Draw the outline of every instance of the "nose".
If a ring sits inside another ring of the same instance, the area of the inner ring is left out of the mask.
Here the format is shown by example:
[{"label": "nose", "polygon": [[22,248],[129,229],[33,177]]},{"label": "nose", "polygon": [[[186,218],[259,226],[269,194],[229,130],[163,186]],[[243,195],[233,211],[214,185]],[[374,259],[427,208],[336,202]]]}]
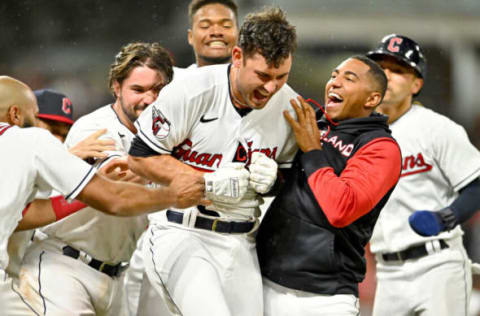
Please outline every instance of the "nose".
[{"label": "nose", "polygon": [[156,99],[158,95],[159,94],[151,90],[150,90],[146,92],[143,98],[143,102],[148,105],[154,102]]},{"label": "nose", "polygon": [[278,84],[276,81],[277,80],[270,80],[264,85],[265,91],[266,89],[269,94],[273,94],[276,91]]},{"label": "nose", "polygon": [[210,28],[210,35],[213,36],[221,36],[223,35],[222,31],[222,27],[221,26],[217,24],[213,24]]},{"label": "nose", "polygon": [[340,87],[341,85],[341,80],[340,76],[336,76],[336,77],[331,79],[330,81],[330,85],[332,85],[334,87]]}]

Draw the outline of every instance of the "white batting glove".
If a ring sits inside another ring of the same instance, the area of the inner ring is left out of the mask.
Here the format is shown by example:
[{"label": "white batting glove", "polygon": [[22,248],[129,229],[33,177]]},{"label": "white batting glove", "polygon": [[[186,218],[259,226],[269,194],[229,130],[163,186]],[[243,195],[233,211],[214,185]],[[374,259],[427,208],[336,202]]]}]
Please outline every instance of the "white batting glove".
[{"label": "white batting glove", "polygon": [[206,207],[206,209],[225,212],[230,213],[237,213],[245,215],[252,216],[255,214],[255,209],[264,203],[263,198],[256,193],[252,188],[248,188],[245,194],[241,200],[235,203],[230,203],[215,201],[210,205]]},{"label": "white batting glove", "polygon": [[264,154],[259,152],[254,152],[251,157],[251,163],[249,168],[250,172],[250,176],[249,183],[252,188],[257,192],[262,194],[267,193],[271,189],[274,184],[276,180],[277,176],[278,165],[273,159],[269,158]]},{"label": "white batting glove", "polygon": [[218,201],[228,203],[236,203],[240,201],[247,191],[249,178],[249,172],[244,167],[244,163],[229,163],[212,173],[204,173],[205,185],[205,194],[207,199],[213,202]]}]

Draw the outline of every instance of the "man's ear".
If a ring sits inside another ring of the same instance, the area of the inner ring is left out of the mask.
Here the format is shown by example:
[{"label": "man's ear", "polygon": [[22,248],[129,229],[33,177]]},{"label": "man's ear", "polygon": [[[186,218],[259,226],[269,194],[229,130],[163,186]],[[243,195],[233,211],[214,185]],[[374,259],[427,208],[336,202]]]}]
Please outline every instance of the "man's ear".
[{"label": "man's ear", "polygon": [[16,105],[13,105],[9,107],[7,111],[7,120],[10,125],[14,125],[22,127],[23,125],[23,116],[20,107]]},{"label": "man's ear", "polygon": [[240,67],[243,62],[244,56],[243,52],[241,48],[235,45],[232,51],[232,63],[235,68],[240,68]]},{"label": "man's ear", "polygon": [[416,77],[412,85],[411,91],[412,95],[414,95],[418,93],[421,89],[423,86],[424,82],[425,81],[421,78]]},{"label": "man's ear", "polygon": [[119,80],[115,80],[113,83],[113,90],[116,98],[117,98],[121,95],[120,90],[121,90],[121,86],[119,82],[117,81]]},{"label": "man's ear", "polygon": [[187,36],[187,38],[189,45],[193,47],[193,39],[192,30],[190,29],[188,29]]},{"label": "man's ear", "polygon": [[381,97],[381,93],[376,91],[372,91],[374,92],[371,92],[365,104],[365,108],[369,110],[374,110],[380,103],[382,98]]}]

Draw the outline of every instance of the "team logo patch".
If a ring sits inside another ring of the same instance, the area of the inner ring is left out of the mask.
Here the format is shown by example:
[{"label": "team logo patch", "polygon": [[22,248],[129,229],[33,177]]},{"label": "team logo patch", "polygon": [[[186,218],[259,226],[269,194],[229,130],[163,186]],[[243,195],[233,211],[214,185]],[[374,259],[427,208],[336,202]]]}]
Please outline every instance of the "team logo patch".
[{"label": "team logo patch", "polygon": [[161,139],[162,139],[168,136],[170,131],[170,127],[171,123],[169,121],[163,114],[163,113],[154,106],[152,108],[152,130],[154,135]]}]

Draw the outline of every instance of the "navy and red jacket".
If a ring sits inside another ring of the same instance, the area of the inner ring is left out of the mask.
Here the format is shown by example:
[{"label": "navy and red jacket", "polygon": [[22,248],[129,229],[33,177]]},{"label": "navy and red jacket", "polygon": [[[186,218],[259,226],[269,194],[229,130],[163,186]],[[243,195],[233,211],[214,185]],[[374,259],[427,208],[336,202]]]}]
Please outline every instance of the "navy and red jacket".
[{"label": "navy and red jacket", "polygon": [[401,155],[399,146],[393,138],[387,124],[387,117],[374,112],[370,117],[345,120],[335,125],[323,119],[317,123],[321,131],[330,131],[322,139],[323,149],[297,153],[292,169],[283,187],[267,211],[257,233],[257,249],[262,275],[274,282],[288,288],[326,295],[343,294],[352,294],[358,297],[358,283],[364,279],[366,268],[364,249],[370,238],[378,216],[398,181],[401,170]]}]

